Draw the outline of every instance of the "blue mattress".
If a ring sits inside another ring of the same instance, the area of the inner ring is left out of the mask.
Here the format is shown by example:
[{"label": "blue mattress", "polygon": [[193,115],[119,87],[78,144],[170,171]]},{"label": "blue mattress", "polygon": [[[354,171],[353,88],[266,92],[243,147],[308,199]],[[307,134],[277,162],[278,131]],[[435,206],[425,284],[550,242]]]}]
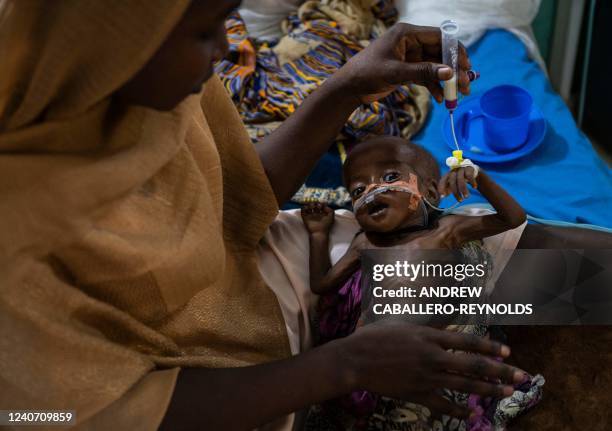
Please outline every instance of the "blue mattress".
[{"label": "blue mattress", "polygon": [[[541,109],[548,123],[547,133],[540,147],[522,159],[500,164],[482,164],[483,168],[501,185],[516,198],[529,214],[537,218],[576,223],[586,223],[612,228],[612,171],[598,156],[586,136],[578,129],[570,112],[561,98],[552,88],[546,76],[535,62],[529,59],[524,45],[511,33],[501,30],[488,31],[480,41],[469,49],[471,61],[474,69],[481,72],[481,78],[472,84],[472,95],[477,95],[496,85],[505,84],[519,85],[530,92],[536,105]],[[413,140],[430,150],[442,166],[450,152],[442,135],[442,124],[448,114],[443,106],[435,103],[425,128]],[[466,204],[486,202],[477,192],[473,192]],[[442,207],[451,205],[456,201],[451,196],[442,201]]]}]

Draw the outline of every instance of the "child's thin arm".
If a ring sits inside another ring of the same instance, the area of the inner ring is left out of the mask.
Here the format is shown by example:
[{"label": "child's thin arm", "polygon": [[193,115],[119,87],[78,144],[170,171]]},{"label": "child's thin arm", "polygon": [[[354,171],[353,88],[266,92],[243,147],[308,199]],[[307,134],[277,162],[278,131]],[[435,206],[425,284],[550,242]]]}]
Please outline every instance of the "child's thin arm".
[{"label": "child's thin arm", "polygon": [[328,250],[329,244],[329,236],[324,234],[316,234],[309,234],[310,250],[310,287],[312,292],[318,294],[326,293],[340,288],[345,281],[359,268],[360,262],[359,252],[352,247],[347,252],[336,264],[332,266]]},{"label": "child's thin arm", "polygon": [[494,235],[519,226],[526,220],[526,214],[522,207],[500,186],[485,172],[481,170],[478,176],[478,182],[474,176],[474,168],[467,167],[453,170],[440,181],[440,192],[450,191],[460,200],[464,197],[469,196],[467,185],[469,183],[480,191],[482,195],[486,198],[496,211],[496,214],[477,217],[460,217],[453,227],[453,231],[457,241],[461,243]]},{"label": "child's thin arm", "polygon": [[325,277],[331,268],[331,262],[329,254],[329,232],[309,232],[309,264],[310,284],[311,292],[318,294],[322,294],[325,290],[322,281]]},{"label": "child's thin arm", "polygon": [[309,254],[310,288],[313,293],[322,294],[338,288],[359,268],[359,251],[355,248],[353,243],[346,254],[332,267],[329,252],[329,233],[334,221],[334,213],[332,209],[321,203],[312,203],[306,205],[302,208],[301,215],[309,237]]}]

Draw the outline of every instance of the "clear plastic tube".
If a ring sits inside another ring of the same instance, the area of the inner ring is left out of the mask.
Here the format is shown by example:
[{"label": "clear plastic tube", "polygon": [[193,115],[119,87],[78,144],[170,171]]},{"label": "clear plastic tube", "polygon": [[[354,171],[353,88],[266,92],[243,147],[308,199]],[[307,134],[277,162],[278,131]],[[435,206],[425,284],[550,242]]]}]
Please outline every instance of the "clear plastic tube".
[{"label": "clear plastic tube", "polygon": [[453,69],[453,76],[451,79],[444,82],[444,95],[446,108],[452,111],[457,107],[457,97],[458,93],[457,88],[457,83],[456,79],[458,70],[458,57],[459,53],[458,48],[458,40],[457,36],[459,31],[459,25],[453,20],[445,20],[440,26],[442,41],[442,62]]},{"label": "clear plastic tube", "polygon": [[386,185],[386,186],[377,187],[372,190],[365,195],[356,200],[356,201],[353,205],[354,212],[357,212],[362,206],[366,205],[370,205],[378,194],[390,192],[402,192],[410,194],[414,193],[413,189],[403,186]]}]

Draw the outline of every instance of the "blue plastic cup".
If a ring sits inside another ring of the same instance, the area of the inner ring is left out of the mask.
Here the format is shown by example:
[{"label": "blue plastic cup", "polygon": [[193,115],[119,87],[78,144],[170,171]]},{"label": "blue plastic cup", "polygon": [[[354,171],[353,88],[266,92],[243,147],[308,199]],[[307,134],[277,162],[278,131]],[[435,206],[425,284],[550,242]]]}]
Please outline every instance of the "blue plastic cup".
[{"label": "blue plastic cup", "polygon": [[498,153],[507,153],[517,149],[526,142],[529,130],[529,119],[533,103],[532,96],[525,90],[515,85],[501,85],[487,91],[480,97],[480,106],[483,123],[484,140],[487,146]]}]

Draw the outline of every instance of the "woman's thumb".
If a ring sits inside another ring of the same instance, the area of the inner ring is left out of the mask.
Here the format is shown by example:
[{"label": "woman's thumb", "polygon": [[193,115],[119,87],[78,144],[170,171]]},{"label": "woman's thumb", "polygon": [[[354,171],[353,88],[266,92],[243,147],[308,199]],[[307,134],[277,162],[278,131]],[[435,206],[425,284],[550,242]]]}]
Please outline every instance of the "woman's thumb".
[{"label": "woman's thumb", "polygon": [[448,65],[428,62],[408,63],[398,61],[398,77],[404,82],[413,81],[411,82],[430,83],[436,83],[440,81],[445,81],[453,77],[453,71]]}]

